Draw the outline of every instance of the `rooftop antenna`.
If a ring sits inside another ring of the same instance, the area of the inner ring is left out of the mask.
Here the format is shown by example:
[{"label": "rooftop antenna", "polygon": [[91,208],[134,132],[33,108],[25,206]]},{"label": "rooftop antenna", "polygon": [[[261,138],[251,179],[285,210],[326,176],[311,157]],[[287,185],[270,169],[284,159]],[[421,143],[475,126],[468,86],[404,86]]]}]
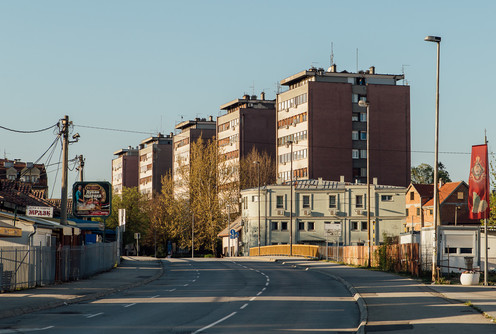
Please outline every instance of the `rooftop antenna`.
[{"label": "rooftop antenna", "polygon": [[331,47],[330,62],[330,66],[334,65],[334,59],[333,46],[333,42],[331,42]]},{"label": "rooftop antenna", "polygon": [[255,95],[255,85],[253,80],[252,85],[253,86],[248,87],[252,89],[252,94],[250,95]]},{"label": "rooftop antenna", "polygon": [[405,79],[405,67],[409,66],[411,65],[406,64],[402,64],[402,69],[403,81],[403,85],[405,85],[405,82],[407,86],[408,84],[408,80]]},{"label": "rooftop antenna", "polygon": [[358,66],[359,59],[359,55],[358,48],[356,48],[356,73],[360,72],[359,71]]}]

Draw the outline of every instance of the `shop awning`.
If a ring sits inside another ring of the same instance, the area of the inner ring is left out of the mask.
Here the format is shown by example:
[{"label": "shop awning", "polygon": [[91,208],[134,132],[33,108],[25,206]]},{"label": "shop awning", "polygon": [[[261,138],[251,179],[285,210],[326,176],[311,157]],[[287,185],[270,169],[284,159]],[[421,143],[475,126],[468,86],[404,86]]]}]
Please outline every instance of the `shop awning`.
[{"label": "shop awning", "polygon": [[14,227],[14,226],[1,222],[0,223],[0,237],[22,237],[22,229]]}]

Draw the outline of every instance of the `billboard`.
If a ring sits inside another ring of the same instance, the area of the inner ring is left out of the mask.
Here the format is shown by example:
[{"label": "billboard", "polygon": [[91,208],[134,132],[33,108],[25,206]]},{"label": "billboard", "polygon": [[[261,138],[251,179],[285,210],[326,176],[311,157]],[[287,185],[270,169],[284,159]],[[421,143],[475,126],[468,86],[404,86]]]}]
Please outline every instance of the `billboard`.
[{"label": "billboard", "polygon": [[73,214],[77,217],[108,217],[111,213],[111,186],[109,182],[76,182],[73,186]]}]

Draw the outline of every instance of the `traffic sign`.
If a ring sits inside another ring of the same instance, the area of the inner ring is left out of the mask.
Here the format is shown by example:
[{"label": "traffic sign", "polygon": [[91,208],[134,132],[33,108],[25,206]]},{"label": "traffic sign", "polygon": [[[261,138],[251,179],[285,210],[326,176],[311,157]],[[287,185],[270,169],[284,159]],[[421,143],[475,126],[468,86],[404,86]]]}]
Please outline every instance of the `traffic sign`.
[{"label": "traffic sign", "polygon": [[236,239],[239,235],[240,234],[233,229],[231,229],[229,233],[230,239]]}]

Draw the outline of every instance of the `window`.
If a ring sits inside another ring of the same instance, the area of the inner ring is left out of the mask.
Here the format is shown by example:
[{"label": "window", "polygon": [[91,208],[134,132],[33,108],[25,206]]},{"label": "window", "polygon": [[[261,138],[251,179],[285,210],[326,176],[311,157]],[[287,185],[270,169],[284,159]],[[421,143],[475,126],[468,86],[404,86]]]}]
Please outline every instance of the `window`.
[{"label": "window", "polygon": [[363,196],[361,195],[356,195],[355,198],[356,208],[363,208]]},{"label": "window", "polygon": [[352,140],[358,140],[359,136],[359,135],[358,131],[352,131]]},{"label": "window", "polygon": [[446,247],[445,249],[445,253],[448,254],[456,254],[457,252],[457,248],[449,247],[450,248]]},{"label": "window", "polygon": [[281,229],[282,231],[286,231],[288,228],[287,224],[289,223],[285,222],[281,222]]},{"label": "window", "polygon": [[367,132],[365,131],[361,131],[360,134],[360,140],[367,140]]},{"label": "window", "polygon": [[352,116],[352,121],[358,122],[359,120],[359,114],[355,113],[353,113]]},{"label": "window", "polygon": [[362,221],[361,224],[361,230],[367,230],[367,223],[366,221]]},{"label": "window", "polygon": [[352,159],[359,159],[359,150],[357,149],[353,149],[352,152]]},{"label": "window", "polygon": [[302,231],[303,229],[304,231],[304,226],[305,226],[304,222],[299,222],[298,225],[298,230]]},{"label": "window", "polygon": [[307,225],[307,230],[309,231],[313,231],[315,230],[315,226],[314,222],[308,222]]},{"label": "window", "polygon": [[409,216],[409,210],[407,207],[406,212],[406,216]]},{"label": "window", "polygon": [[472,252],[472,248],[460,248],[460,254],[471,254]]},{"label": "window", "polygon": [[337,206],[336,200],[336,196],[334,195],[330,195],[329,198],[329,208],[336,208]]},{"label": "window", "polygon": [[392,201],[393,198],[392,195],[381,195],[381,201]]},{"label": "window", "polygon": [[276,208],[284,208],[284,197],[282,196],[277,196],[276,199]]},{"label": "window", "polygon": [[410,193],[410,200],[414,200],[415,199],[415,195],[413,191],[411,192]]},{"label": "window", "polygon": [[358,230],[358,222],[353,222],[352,220],[351,225],[351,230]]},{"label": "window", "polygon": [[271,222],[271,230],[278,230],[278,222]]},{"label": "window", "polygon": [[367,120],[367,114],[365,113],[360,113],[360,122],[366,122]]},{"label": "window", "polygon": [[365,168],[360,168],[360,176],[362,177],[366,177],[367,175],[367,169]]},{"label": "window", "polygon": [[433,209],[430,209],[429,211],[430,215],[433,215]]},{"label": "window", "polygon": [[303,195],[303,208],[310,208],[310,196],[308,195]]},{"label": "window", "polygon": [[360,151],[360,158],[365,159],[367,158],[367,150],[363,149],[361,150]]},{"label": "window", "polygon": [[457,193],[457,197],[459,200],[463,200],[464,198],[464,193],[463,192],[459,192]]},{"label": "window", "polygon": [[420,216],[421,215],[421,211],[420,208],[417,208],[416,213],[417,216]]}]

